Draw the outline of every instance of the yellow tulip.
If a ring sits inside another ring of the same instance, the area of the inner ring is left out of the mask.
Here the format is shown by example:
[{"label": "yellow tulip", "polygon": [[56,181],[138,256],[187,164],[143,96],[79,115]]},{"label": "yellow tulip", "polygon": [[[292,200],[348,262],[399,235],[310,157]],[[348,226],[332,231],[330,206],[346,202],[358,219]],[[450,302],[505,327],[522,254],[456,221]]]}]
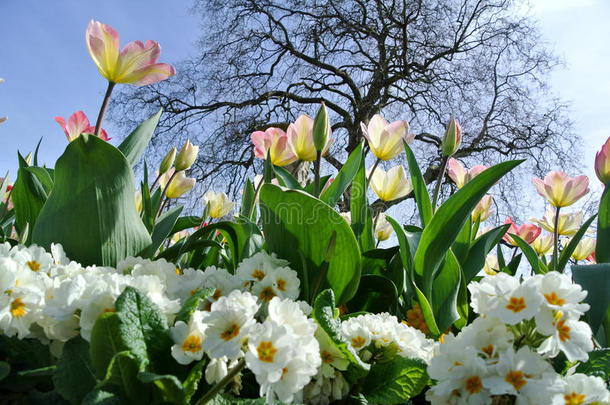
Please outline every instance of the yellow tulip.
[{"label": "yellow tulip", "polygon": [[361,122],[361,128],[372,152],[378,159],[386,161],[392,159],[404,150],[403,141],[409,143],[414,139],[414,135],[409,133],[409,126],[407,122],[402,120],[396,121],[392,123],[388,123],[380,114],[375,114],[371,119],[367,127]]},{"label": "yellow tulip", "polygon": [[378,168],[374,171],[370,181],[371,187],[380,199],[386,201],[391,201],[405,196],[411,192],[413,188],[411,180],[407,178],[404,168],[401,166],[395,166],[387,172],[380,168]]},{"label": "yellow tulip", "polygon": [[377,218],[375,229],[375,235],[378,241],[384,241],[388,239],[393,234],[394,230],[392,226],[386,219],[386,213],[379,213],[379,218]]},{"label": "yellow tulip", "polygon": [[166,196],[171,199],[180,197],[188,191],[194,187],[196,179],[192,178],[187,178],[184,171],[181,171],[175,176],[171,182],[167,187],[166,192]]},{"label": "yellow tulip", "polygon": [[176,158],[175,163],[175,170],[179,172],[190,168],[198,156],[199,146],[194,146],[187,138],[187,140]]},{"label": "yellow tulip", "polygon": [[228,197],[224,192],[218,193],[210,189],[203,197],[204,204],[209,205],[209,216],[213,218],[219,218],[223,217],[229,213],[235,206],[235,202],[231,202]]},{"label": "yellow tulip", "polygon": [[[579,230],[583,217],[582,210],[574,213],[560,213],[558,224],[558,235],[572,236]],[[536,223],[549,232],[554,233],[555,209],[548,206],[544,216],[542,219],[530,218],[530,220]]]},{"label": "yellow tulip", "polygon": [[472,221],[475,222],[478,218],[481,223],[482,222],[489,218],[494,211],[490,209],[493,199],[491,195],[485,195],[479,202],[475,208],[472,213]]},{"label": "yellow tulip", "polygon": [[548,233],[543,235],[540,235],[530,244],[538,256],[542,256],[550,252],[553,246],[553,239],[554,237],[552,233]]}]

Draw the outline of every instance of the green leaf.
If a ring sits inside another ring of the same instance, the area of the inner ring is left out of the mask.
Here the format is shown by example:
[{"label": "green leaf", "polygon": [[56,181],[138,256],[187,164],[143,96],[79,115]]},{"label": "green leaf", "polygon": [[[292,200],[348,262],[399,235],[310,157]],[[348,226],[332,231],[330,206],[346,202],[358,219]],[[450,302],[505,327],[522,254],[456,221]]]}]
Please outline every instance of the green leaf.
[{"label": "green leaf", "polygon": [[255,196],[256,192],[252,183],[249,179],[246,179],[246,184],[245,182],[244,190],[241,201],[240,214],[245,217],[253,220],[253,214],[256,210],[255,203]]},{"label": "green leaf", "polygon": [[595,252],[596,254],[596,261],[599,263],[610,263],[610,249],[607,248],[610,246],[610,187],[605,187],[600,203],[597,226],[597,239]]},{"label": "green leaf", "polygon": [[97,382],[89,354],[89,344],[80,337],[76,337],[65,343],[61,356],[58,360],[56,370],[53,376],[53,383],[56,391],[64,398],[73,404],[80,404],[88,393],[94,388]]},{"label": "green leaf", "polygon": [[421,278],[424,295],[431,296],[432,285],[439,267],[449,247],[453,244],[462,228],[470,216],[472,211],[480,200],[491,187],[508,172],[522,162],[522,160],[515,160],[501,163],[491,167],[484,171],[445,201],[438,209],[423,231],[419,246],[414,259],[414,264],[416,279]]},{"label": "green leaf", "polygon": [[159,217],[156,223],[155,223],[151,237],[152,243],[141,256],[144,257],[152,258],[163,243],[170,234],[176,223],[179,216],[183,210],[183,206],[178,206],[169,210]]},{"label": "green leaf", "polygon": [[333,208],[337,203],[358,172],[362,159],[362,155],[363,143],[361,142],[353,151],[331,184],[324,190],[319,198]]},{"label": "green leaf", "polygon": [[197,216],[186,216],[178,218],[178,219],[171,232],[171,234],[182,231],[186,229],[197,227],[202,225],[203,219]]},{"label": "green leaf", "polygon": [[128,348],[121,339],[119,329],[120,319],[115,312],[105,312],[96,321],[91,333],[90,344],[90,357],[97,379],[104,379],[109,365],[115,355],[119,352],[128,350]]},{"label": "green leaf", "polygon": [[196,363],[194,367],[192,367],[183,383],[183,387],[185,394],[186,400],[190,401],[192,397],[196,392],[198,388],[200,381],[204,374],[204,368],[206,364],[206,360],[205,359]]},{"label": "green leaf", "polygon": [[352,311],[365,311],[374,313],[387,312],[396,305],[398,295],[396,287],[392,281],[386,277],[380,275],[366,274],[361,277],[357,293],[347,304],[348,308]]},{"label": "green leaf", "polygon": [[[315,182],[311,182],[304,187],[303,188],[304,191],[313,196],[314,196],[314,194]],[[331,177],[330,175],[325,175],[327,176],[322,176],[321,175],[319,185],[320,183],[320,189],[324,189],[325,186]]]},{"label": "green leaf", "polygon": [[51,243],[61,243],[70,258],[84,265],[95,265],[115,266],[117,262],[129,256],[136,256],[151,244],[151,237],[140,219],[134,203],[135,190],[133,173],[123,155],[113,146],[97,137],[84,134],[70,143],[63,154],[57,161],[55,169],[55,185],[33,229],[33,242],[48,249]]},{"label": "green leaf", "polygon": [[176,322],[181,321],[188,323],[189,320],[192,314],[196,311],[199,306],[200,301],[205,299],[212,295],[216,290],[213,288],[203,288],[198,290],[185,301],[180,310],[177,314],[175,320]]},{"label": "green leaf", "polygon": [[98,384],[98,388],[107,388],[111,390],[119,390],[129,401],[121,401],[121,403],[127,402],[131,404],[138,404],[147,403],[150,396],[150,390],[137,378],[141,365],[136,356],[128,351],[122,351],[115,354],[108,365],[104,380]]},{"label": "green leaf", "polygon": [[595,350],[589,353],[589,360],[584,363],[580,363],[576,369],[576,373],[582,373],[588,375],[601,377],[607,384],[610,379],[610,348],[604,348],[606,349]]},{"label": "green leaf", "polygon": [[435,318],[439,331],[444,331],[461,317],[457,307],[457,300],[461,282],[461,269],[457,260],[451,249],[447,253],[441,269],[433,282],[432,293],[431,297],[427,297],[431,304]]},{"label": "green leaf", "polygon": [[400,404],[405,403],[411,398],[419,394],[429,382],[429,378],[426,372],[427,365],[422,360],[399,357],[395,357],[392,361],[374,365],[363,383],[362,392],[368,401],[375,404]]},{"label": "green leaf", "polygon": [[363,377],[371,367],[362,361],[358,355],[345,339],[340,330],[340,321],[335,319],[335,300],[333,290],[327,289],[318,294],[313,306],[312,316],[318,324],[320,328],[324,331],[336,347],[345,357],[349,363],[347,377],[353,382]]},{"label": "green leaf", "polygon": [[118,395],[113,393],[99,388],[89,392],[83,400],[81,405],[121,405],[121,401]]},{"label": "green leaf", "polygon": [[47,195],[50,193],[53,187],[53,180],[50,174],[45,168],[33,166],[29,166],[24,169],[29,172],[35,176],[43,187]]},{"label": "green leaf", "polygon": [[403,141],[410,173],[414,194],[420,217],[423,228],[429,223],[433,215],[433,211],[425,181],[423,177],[413,152],[407,143]]},{"label": "green leaf", "polygon": [[21,233],[29,223],[29,235],[27,243],[32,240],[31,231],[39,216],[48,197],[47,191],[36,175],[32,172],[28,170],[27,162],[19,155],[20,165],[17,178],[13,187],[11,197],[14,205],[15,219],[15,225]]},{"label": "green leaf", "polygon": [[367,251],[375,248],[375,242],[372,225],[372,210],[369,205],[367,197],[368,186],[366,176],[364,155],[361,160],[360,167],[352,183],[350,195],[351,227],[362,251]]},{"label": "green leaf", "polygon": [[469,249],[468,254],[462,264],[463,272],[466,284],[467,284],[483,269],[486,257],[489,253],[500,241],[508,229],[510,225],[506,224],[489,231],[477,238]]},{"label": "green leaf", "polygon": [[244,218],[238,217],[233,222],[225,221],[210,224],[203,229],[212,230],[217,229],[227,236],[229,246],[232,253],[233,263],[235,269],[242,260],[251,256],[262,250],[264,240],[258,226],[249,220]]},{"label": "green leaf", "polygon": [[296,178],[286,169],[282,167],[278,166],[273,166],[274,172],[281,185],[291,189],[300,190],[304,190],[300,184]]},{"label": "green leaf", "polygon": [[138,380],[146,384],[153,384],[159,391],[163,400],[168,403],[178,405],[187,404],[186,395],[181,383],[174,375],[163,375],[147,372],[140,372],[137,376]]},{"label": "green leaf", "polygon": [[148,145],[153,134],[158,124],[161,115],[164,109],[159,109],[159,111],[148,119],[140,124],[118,147],[125,157],[130,167],[132,167],[136,164]]},{"label": "green leaf", "polygon": [[11,369],[11,368],[10,364],[4,361],[0,361],[0,381],[4,380],[10,373]]},{"label": "green leaf", "polygon": [[[567,246],[562,250],[558,262],[558,267],[556,270],[560,272],[563,272],[572,254],[576,248],[578,244],[593,221],[597,215],[593,215],[583,224],[577,232],[571,239]],[[597,250],[596,253],[596,260],[597,258]]]},{"label": "green leaf", "polygon": [[289,190],[283,191],[280,187],[270,184],[264,184],[261,189],[260,197],[263,229],[269,249],[290,262],[293,269],[304,272],[303,265],[299,251],[304,255],[310,286],[314,285],[320,274],[320,270],[325,260],[326,246],[333,233],[336,232],[335,246],[321,289],[331,286],[340,305],[346,302],[356,293],[360,276],[360,250],[354,235],[345,220],[335,211],[325,203],[301,191]]},{"label": "green leaf", "polygon": [[584,301],[590,305],[590,310],[584,315],[591,327],[594,336],[595,336],[606,314],[610,301],[610,294],[607,293],[610,291],[610,263],[586,265],[574,265],[571,267],[574,282],[580,284],[588,293]]},{"label": "green leaf", "polygon": [[515,234],[509,234],[518,245],[530,264],[534,273],[537,274],[541,274],[546,273],[544,265],[542,267],[537,254],[533,248],[524,240]]},{"label": "green leaf", "polygon": [[468,253],[470,246],[472,226],[472,221],[469,217],[466,222],[462,228],[451,248],[457,259],[459,263],[462,263],[465,259]]}]

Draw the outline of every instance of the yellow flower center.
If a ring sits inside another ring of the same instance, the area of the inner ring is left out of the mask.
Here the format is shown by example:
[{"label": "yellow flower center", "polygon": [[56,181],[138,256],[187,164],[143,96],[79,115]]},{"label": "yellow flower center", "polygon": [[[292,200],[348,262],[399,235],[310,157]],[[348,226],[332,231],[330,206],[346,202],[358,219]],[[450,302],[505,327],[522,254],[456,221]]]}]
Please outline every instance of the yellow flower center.
[{"label": "yellow flower center", "polygon": [[177,267],[175,268],[175,272],[177,275],[181,275],[182,274],[179,267]]},{"label": "yellow flower center", "polygon": [[555,291],[553,291],[550,295],[548,294],[544,294],[544,296],[548,303],[552,305],[562,306],[565,302],[565,299],[560,299],[557,295]]},{"label": "yellow flower center", "polygon": [[528,383],[527,382],[524,377],[523,373],[520,371],[515,371],[511,370],[506,374],[505,381],[510,384],[518,391],[524,386]]},{"label": "yellow flower center", "polygon": [[507,306],[506,304],[506,308],[516,313],[520,312],[521,311],[527,307],[524,298],[522,297],[516,298],[518,297],[511,297]]},{"label": "yellow flower center", "polygon": [[267,287],[263,289],[259,295],[259,299],[263,301],[270,301],[272,298],[276,296],[275,292],[273,291],[272,287]]},{"label": "yellow flower center", "polygon": [[321,359],[323,363],[328,364],[333,363],[334,359],[334,356],[329,352],[325,350],[323,350],[320,355],[321,355]]},{"label": "yellow flower center", "polygon": [[194,353],[198,352],[202,350],[201,342],[201,338],[199,336],[193,335],[189,335],[185,340],[183,343],[182,348],[184,352],[188,351]]},{"label": "yellow flower center", "polygon": [[224,332],[222,332],[220,336],[223,340],[228,341],[232,339],[237,336],[240,332],[240,326],[234,323],[228,327]]},{"label": "yellow flower center", "polygon": [[472,376],[466,380],[466,385],[465,389],[472,395],[480,392],[483,386],[482,385],[481,379],[477,376]]},{"label": "yellow flower center", "polygon": [[105,308],[103,309],[103,313],[112,313],[116,312],[116,309],[113,307],[109,307],[111,308]]},{"label": "yellow flower center", "polygon": [[26,309],[26,305],[22,302],[22,298],[16,298],[15,300],[11,302],[10,307],[10,311],[13,317],[18,318],[25,316],[26,312],[25,307]]},{"label": "yellow flower center", "polygon": [[561,320],[557,323],[557,327],[559,338],[562,342],[565,342],[566,340],[570,340],[570,327],[566,326],[565,324],[565,320]]},{"label": "yellow flower center", "polygon": [[35,271],[35,272],[40,270],[40,265],[37,261],[33,260],[27,262],[28,267],[33,271]]},{"label": "yellow flower center", "polygon": [[258,269],[255,269],[251,274],[251,276],[259,281],[261,281],[264,279],[265,275],[266,274],[262,271]]},{"label": "yellow flower center", "polygon": [[575,392],[570,393],[572,394],[568,394],[564,395],[565,403],[565,405],[579,405],[584,404],[585,400],[585,395],[583,394],[578,394]]},{"label": "yellow flower center", "polygon": [[222,295],[222,291],[220,289],[216,289],[213,295],[212,296],[212,297],[214,300],[218,300]]},{"label": "yellow flower center", "polygon": [[492,344],[489,345],[481,348],[481,351],[486,354],[489,358],[491,358],[493,354],[494,348]]},{"label": "yellow flower center", "polygon": [[276,282],[278,290],[283,291],[285,291],[286,286],[287,282],[283,279],[278,279]]},{"label": "yellow flower center", "polygon": [[359,348],[363,347],[366,342],[366,341],[363,337],[359,336],[358,336],[352,339],[352,346],[355,348]]},{"label": "yellow flower center", "polygon": [[271,363],[274,359],[275,354],[277,353],[277,349],[273,345],[271,341],[266,342],[262,341],[257,348],[258,357],[260,361]]}]

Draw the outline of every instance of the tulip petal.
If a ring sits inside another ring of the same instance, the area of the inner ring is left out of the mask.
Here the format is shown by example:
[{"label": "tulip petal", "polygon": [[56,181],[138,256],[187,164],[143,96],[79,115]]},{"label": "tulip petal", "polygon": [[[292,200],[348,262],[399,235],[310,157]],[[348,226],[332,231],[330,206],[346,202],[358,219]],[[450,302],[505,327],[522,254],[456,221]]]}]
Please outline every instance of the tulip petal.
[{"label": "tulip petal", "polygon": [[117,71],[120,45],[119,42],[119,34],[111,26],[95,21],[91,20],[87,28],[86,35],[86,42],[90,54],[102,75],[112,82]]}]

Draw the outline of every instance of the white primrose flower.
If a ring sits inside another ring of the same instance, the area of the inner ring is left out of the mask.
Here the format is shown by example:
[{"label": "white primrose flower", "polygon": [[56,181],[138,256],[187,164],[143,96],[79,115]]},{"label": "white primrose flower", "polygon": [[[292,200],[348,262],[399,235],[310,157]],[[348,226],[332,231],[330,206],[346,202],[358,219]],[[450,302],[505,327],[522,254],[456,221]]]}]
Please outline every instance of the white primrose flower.
[{"label": "white primrose flower", "polygon": [[566,317],[562,311],[555,311],[544,307],[536,316],[536,325],[537,329],[540,333],[549,337],[537,349],[540,354],[545,354],[554,357],[558,354],[560,350],[564,352],[569,361],[573,361],[577,360],[584,361],[588,361],[588,352],[593,351],[592,333],[591,329],[587,323]]},{"label": "white primrose flower", "polygon": [[247,338],[249,329],[256,323],[254,316],[258,309],[257,301],[250,293],[235,290],[226,297],[220,297],[218,301],[212,303],[210,312],[204,314],[202,320],[206,326],[206,339],[204,344],[206,352],[210,358],[226,357],[230,359],[237,357],[240,353],[243,342],[243,340]]},{"label": "white primrose flower", "polygon": [[169,299],[165,291],[166,284],[158,277],[153,275],[141,275],[128,278],[128,285],[137,289],[148,297],[154,304],[158,306],[162,313],[169,319],[180,310],[181,306],[180,300],[177,299],[173,300]]},{"label": "white primrose flower", "polygon": [[29,289],[25,287],[15,287],[10,293],[4,293],[0,294],[0,330],[6,335],[10,337],[17,335],[20,340],[29,336],[31,326],[42,318],[43,295],[37,289]]},{"label": "white primrose flower", "polygon": [[394,343],[398,346],[398,353],[401,357],[412,358],[418,358],[429,364],[436,350],[437,343],[430,339],[427,339],[424,333],[417,329],[409,326],[404,323],[398,323],[394,325],[395,331],[395,339]]},{"label": "white primrose flower", "polygon": [[451,334],[446,334],[443,339],[443,343],[438,346],[436,355],[431,360],[427,370],[428,373],[431,378],[441,381],[449,379],[461,378],[465,376],[470,372],[465,365],[470,364],[472,358],[479,358],[475,349],[469,346],[463,346],[459,341],[457,337]]},{"label": "white primrose flower", "polygon": [[500,395],[507,394],[517,396],[517,404],[545,404],[556,393],[562,389],[561,381],[549,363],[527,347],[523,347],[515,353],[512,348],[501,353],[498,362],[493,368],[491,374],[483,379],[483,386],[491,391],[492,395]]},{"label": "white primrose flower", "polygon": [[15,250],[12,256],[14,260],[28,267],[32,272],[38,272],[47,273],[55,263],[52,255],[48,253],[45,249],[36,245],[32,245],[26,248],[25,247]]},{"label": "white primrose flower", "polygon": [[60,282],[53,288],[48,291],[47,298],[44,310],[45,314],[60,321],[64,321],[69,320],[82,305],[82,297],[90,286],[84,275],[79,274],[73,279],[66,279]]},{"label": "white primrose flower", "polygon": [[351,347],[358,352],[369,345],[372,337],[369,329],[363,321],[363,316],[358,316],[356,317],[350,318],[341,323],[341,332]]},{"label": "white primrose flower", "polygon": [[327,377],[319,371],[317,375],[313,377],[312,381],[304,387],[303,394],[304,402],[308,404],[317,405],[327,405],[334,401],[338,401],[344,398],[349,392],[350,385],[339,371],[333,370],[333,374]]},{"label": "white primrose flower", "polygon": [[285,260],[277,258],[275,254],[270,255],[265,252],[260,252],[252,256],[243,260],[239,264],[235,273],[236,277],[241,280],[242,288],[249,288],[253,284],[261,281],[276,268],[287,266],[289,262]]},{"label": "white primrose flower", "polygon": [[86,290],[82,297],[80,320],[81,334],[84,339],[89,341],[93,327],[98,318],[102,313],[115,311],[114,303],[123,290],[127,283],[126,277],[115,273],[101,275],[97,277],[93,274],[89,275]]},{"label": "white primrose flower", "polygon": [[257,297],[259,301],[264,302],[270,302],[273,298],[278,296],[278,291],[276,290],[274,278],[267,274],[260,282],[255,282],[251,290],[253,295]]},{"label": "white primrose flower", "polygon": [[228,373],[227,363],[229,359],[225,356],[221,357],[211,358],[206,367],[205,374],[205,379],[208,384],[211,385],[215,384],[222,380]]},{"label": "white primrose flower", "polygon": [[277,296],[281,298],[288,298],[295,300],[298,298],[300,290],[300,281],[297,272],[287,267],[283,267],[272,270],[267,277],[271,278]]},{"label": "white primrose flower", "polygon": [[328,378],[333,378],[336,372],[335,369],[343,371],[347,370],[349,362],[343,353],[337,348],[328,335],[322,328],[318,327],[315,333],[315,336],[319,343],[321,363],[320,372],[323,377]]},{"label": "white primrose flower", "polygon": [[589,376],[579,373],[563,377],[564,385],[563,392],[556,395],[553,399],[552,405],[567,405],[606,404],[610,403],[610,394],[603,379],[596,376]]},{"label": "white primrose flower", "polygon": [[206,309],[209,309],[211,303],[217,301],[221,296],[226,296],[234,290],[240,289],[240,281],[226,270],[221,268],[217,268],[213,266],[209,266],[203,273],[203,286],[207,288],[215,288],[215,292],[212,296],[207,298],[207,302]]},{"label": "white primrose flower", "polygon": [[456,344],[460,347],[473,347],[477,352],[479,356],[494,363],[501,352],[511,348],[513,344],[514,336],[506,326],[496,318],[486,317],[478,317],[458,334]]},{"label": "white primrose flower", "polygon": [[9,257],[12,247],[9,242],[5,242],[0,244],[0,258]]},{"label": "white primrose flower", "polygon": [[202,344],[205,338],[205,326],[201,320],[203,313],[197,310],[191,317],[188,324],[180,320],[169,330],[174,343],[171,349],[171,353],[174,358],[180,364],[186,365],[194,361],[198,361],[202,359],[204,352]]},{"label": "white primrose flower", "polygon": [[544,305],[553,310],[560,310],[565,314],[571,317],[578,318],[582,315],[589,309],[589,305],[585,303],[580,303],[587,297],[587,292],[582,290],[580,285],[572,282],[569,276],[557,272],[551,271],[542,276],[535,276],[538,280],[539,290],[544,298]]},{"label": "white primrose flower", "polygon": [[183,271],[181,275],[176,275],[177,277],[168,280],[167,289],[167,293],[171,299],[180,299],[183,304],[190,296],[194,295],[198,290],[202,288],[206,278],[203,271],[190,268],[188,268]]},{"label": "white primrose flower", "polygon": [[469,283],[468,288],[471,294],[471,300],[470,305],[473,309],[475,313],[482,315],[486,315],[491,309],[498,305],[497,301],[498,297],[506,295],[519,286],[519,281],[515,278],[505,273],[501,272],[492,276],[485,276],[478,282],[474,282]]}]

